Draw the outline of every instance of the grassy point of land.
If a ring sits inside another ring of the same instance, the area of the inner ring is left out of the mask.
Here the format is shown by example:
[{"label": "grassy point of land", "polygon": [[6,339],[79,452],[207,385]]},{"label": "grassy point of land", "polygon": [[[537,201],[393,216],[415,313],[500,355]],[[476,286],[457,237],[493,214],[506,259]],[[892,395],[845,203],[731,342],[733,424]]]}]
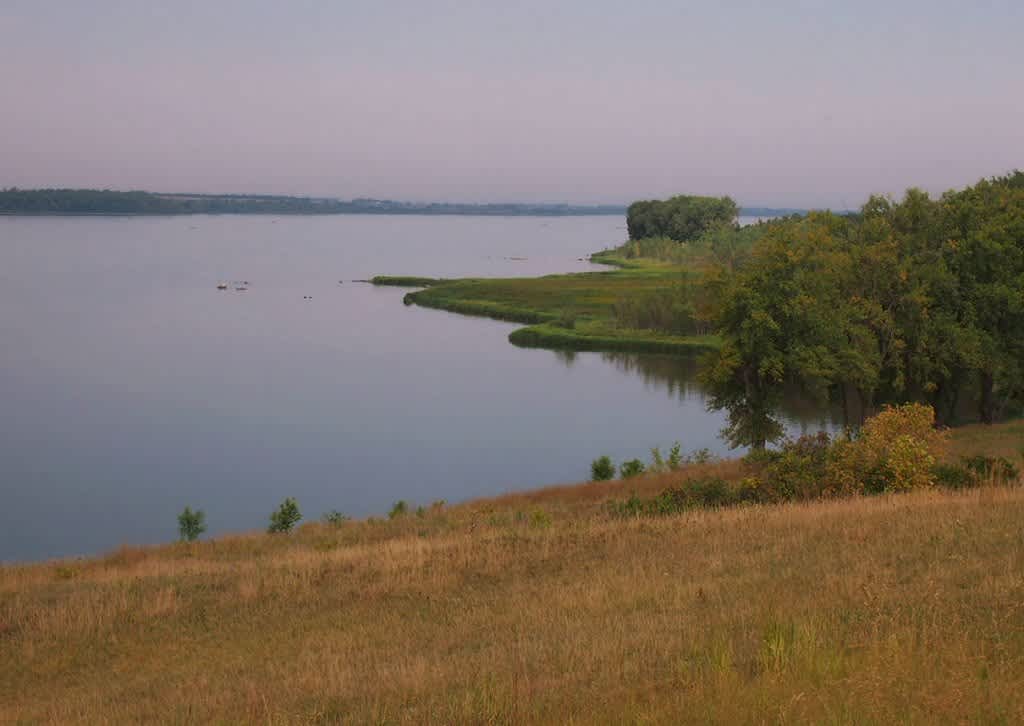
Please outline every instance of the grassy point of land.
[{"label": "grassy point of land", "polygon": [[[630,480],[549,488],[381,519],[304,525],[291,535],[252,534],[148,548],[122,548],[104,557],[0,567],[0,723],[140,722],[223,723],[836,723],[1018,723],[1024,720],[1024,488],[1000,486],[685,512],[663,517],[611,517],[602,503],[636,492],[645,497],[686,477],[741,477],[741,462],[718,462]],[[1020,422],[967,433],[962,446],[998,444],[1021,430]]]},{"label": "grassy point of land", "polygon": [[614,307],[617,301],[668,288],[691,278],[695,273],[685,267],[651,259],[627,259],[610,252],[594,254],[590,260],[617,268],[606,271],[550,275],[537,278],[474,278],[447,280],[401,276],[377,276],[371,280],[374,284],[426,288],[405,295],[405,303],[463,314],[519,323],[529,326],[512,332],[508,340],[518,346],[587,351],[668,353],[693,353],[716,348],[720,341],[713,335],[683,336],[654,331],[623,328],[615,322]]}]

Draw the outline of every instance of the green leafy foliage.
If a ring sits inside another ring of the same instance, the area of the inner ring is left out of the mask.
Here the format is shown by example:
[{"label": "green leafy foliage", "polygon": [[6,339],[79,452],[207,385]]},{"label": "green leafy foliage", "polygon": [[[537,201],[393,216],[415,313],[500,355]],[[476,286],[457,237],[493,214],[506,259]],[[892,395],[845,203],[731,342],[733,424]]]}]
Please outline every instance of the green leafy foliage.
[{"label": "green leafy foliage", "polygon": [[983,480],[998,479],[1005,481],[1014,481],[1020,477],[1020,470],[1014,463],[1003,457],[993,457],[979,454],[960,458],[964,468]]},{"label": "green leafy foliage", "polygon": [[288,496],[270,516],[270,524],[268,528],[268,532],[273,533],[286,533],[290,532],[302,517],[295,499]]},{"label": "green leafy foliage", "polygon": [[591,480],[596,481],[604,481],[613,479],[615,475],[615,467],[610,457],[606,456],[601,456],[593,461],[591,465]]},{"label": "green leafy foliage", "polygon": [[723,344],[711,355],[702,376],[711,393],[711,406],[728,412],[729,424],[723,433],[734,446],[764,447],[783,433],[774,414],[785,386],[797,384],[823,401],[832,400],[842,406],[848,425],[857,426],[883,404],[920,403],[933,407],[938,425],[954,423],[965,400],[972,403],[978,419],[986,423],[1024,406],[1024,172],[1015,172],[933,200],[921,190],[909,189],[899,203],[879,196],[870,198],[858,215],[845,217],[823,211],[767,224],[740,267],[708,276],[704,289],[712,302],[709,316]]},{"label": "green leafy foliage", "polygon": [[609,514],[616,517],[665,516],[676,514],[698,508],[715,508],[740,503],[739,492],[722,479],[717,477],[687,479],[679,485],[665,489],[652,499],[644,500],[634,493],[625,501],[613,500],[607,502],[606,507]]},{"label": "green leafy foliage", "polygon": [[200,510],[193,511],[190,507],[186,506],[177,518],[180,538],[183,541],[195,541],[206,529],[204,512]]},{"label": "green leafy foliage", "polygon": [[409,509],[408,504],[405,500],[398,500],[393,505],[388,515],[389,519],[394,519],[405,516],[407,514]]},{"label": "green leafy foliage", "polygon": [[350,517],[337,510],[331,510],[323,515],[323,521],[328,524],[335,526],[339,526],[350,520]]},{"label": "green leafy foliage", "polygon": [[667,463],[669,470],[677,470],[681,464],[681,445],[679,442],[675,442],[671,448],[668,456]]},{"label": "green leafy foliage", "polygon": [[963,466],[951,464],[938,463],[933,468],[932,475],[937,485],[950,489],[961,489],[972,488],[980,484],[976,473]]},{"label": "green leafy foliage", "polygon": [[620,467],[620,474],[621,478],[626,479],[634,477],[644,473],[645,469],[644,463],[639,459],[634,458],[634,459],[623,462]]},{"label": "green leafy foliage", "polygon": [[634,202],[627,210],[627,226],[630,238],[634,240],[653,237],[666,237],[681,242],[696,239],[716,225],[733,223],[739,211],[734,201],[728,197],[721,198],[681,195],[662,201],[654,200]]}]

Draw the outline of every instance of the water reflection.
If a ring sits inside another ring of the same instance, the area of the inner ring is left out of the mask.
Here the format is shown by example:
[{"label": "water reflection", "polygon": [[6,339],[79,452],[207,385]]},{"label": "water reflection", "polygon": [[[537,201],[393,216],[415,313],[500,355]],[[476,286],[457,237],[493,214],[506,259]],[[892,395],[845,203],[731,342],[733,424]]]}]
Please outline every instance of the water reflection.
[{"label": "water reflection", "polygon": [[[698,376],[702,363],[702,354],[686,356],[639,354],[611,352],[601,354],[601,359],[625,374],[640,376],[647,388],[664,391],[671,397],[681,401],[697,399],[706,407],[707,393]],[[842,408],[836,404],[820,402],[795,385],[787,385],[778,412],[790,435],[799,435],[824,429],[833,431],[843,428]]]}]

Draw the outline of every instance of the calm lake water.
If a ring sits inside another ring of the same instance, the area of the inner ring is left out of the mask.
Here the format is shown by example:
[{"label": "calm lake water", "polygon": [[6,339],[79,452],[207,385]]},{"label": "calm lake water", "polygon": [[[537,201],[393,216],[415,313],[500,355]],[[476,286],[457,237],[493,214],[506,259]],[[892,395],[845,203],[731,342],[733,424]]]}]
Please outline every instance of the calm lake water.
[{"label": "calm lake water", "polygon": [[[587,478],[593,457],[643,458],[654,445],[728,452],[718,435],[724,416],[706,411],[692,360],[652,356],[569,354],[516,348],[505,340],[513,325],[402,305],[404,291],[351,282],[377,274],[516,276],[595,269],[578,259],[625,238],[624,220],[616,217],[532,218],[338,216],[324,217],[205,216],[121,218],[0,218],[0,487],[0,562],[98,553],[125,543],[155,543],[176,538],[176,515],[186,505],[205,509],[210,534],[261,528],[283,497],[296,497],[307,520],[334,508],[355,516],[385,513],[398,498],[426,505]],[[793,431],[831,425],[827,414],[798,408],[786,414]],[[217,291],[218,280],[248,280],[248,291]]]}]

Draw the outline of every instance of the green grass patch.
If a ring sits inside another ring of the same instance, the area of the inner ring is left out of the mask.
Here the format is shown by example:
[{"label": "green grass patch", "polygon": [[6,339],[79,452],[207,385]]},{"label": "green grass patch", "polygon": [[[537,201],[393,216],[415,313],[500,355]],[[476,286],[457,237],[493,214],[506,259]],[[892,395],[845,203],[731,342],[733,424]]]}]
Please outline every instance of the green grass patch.
[{"label": "green grass patch", "polygon": [[370,283],[374,285],[381,286],[412,287],[428,287],[446,282],[447,281],[443,279],[415,276],[376,276],[370,279]]},{"label": "green grass patch", "polygon": [[683,267],[649,259],[627,259],[614,250],[593,255],[592,261],[616,267],[606,271],[553,275],[536,278],[472,278],[449,280],[408,277],[374,277],[374,284],[414,286],[425,288],[405,295],[404,303],[464,314],[520,323],[530,326],[513,332],[509,340],[517,346],[586,351],[612,351],[680,354],[716,348],[720,341],[714,336],[679,336],[654,331],[623,328],[616,323],[614,307],[617,301],[625,298],[650,294],[692,278],[695,273]]},{"label": "green grass patch", "polygon": [[509,341],[519,347],[609,352],[635,352],[665,354],[693,354],[715,349],[720,344],[716,336],[668,336],[647,331],[625,330],[611,330],[607,333],[589,333],[584,330],[569,329],[551,324],[539,324],[513,331],[509,336]]}]

